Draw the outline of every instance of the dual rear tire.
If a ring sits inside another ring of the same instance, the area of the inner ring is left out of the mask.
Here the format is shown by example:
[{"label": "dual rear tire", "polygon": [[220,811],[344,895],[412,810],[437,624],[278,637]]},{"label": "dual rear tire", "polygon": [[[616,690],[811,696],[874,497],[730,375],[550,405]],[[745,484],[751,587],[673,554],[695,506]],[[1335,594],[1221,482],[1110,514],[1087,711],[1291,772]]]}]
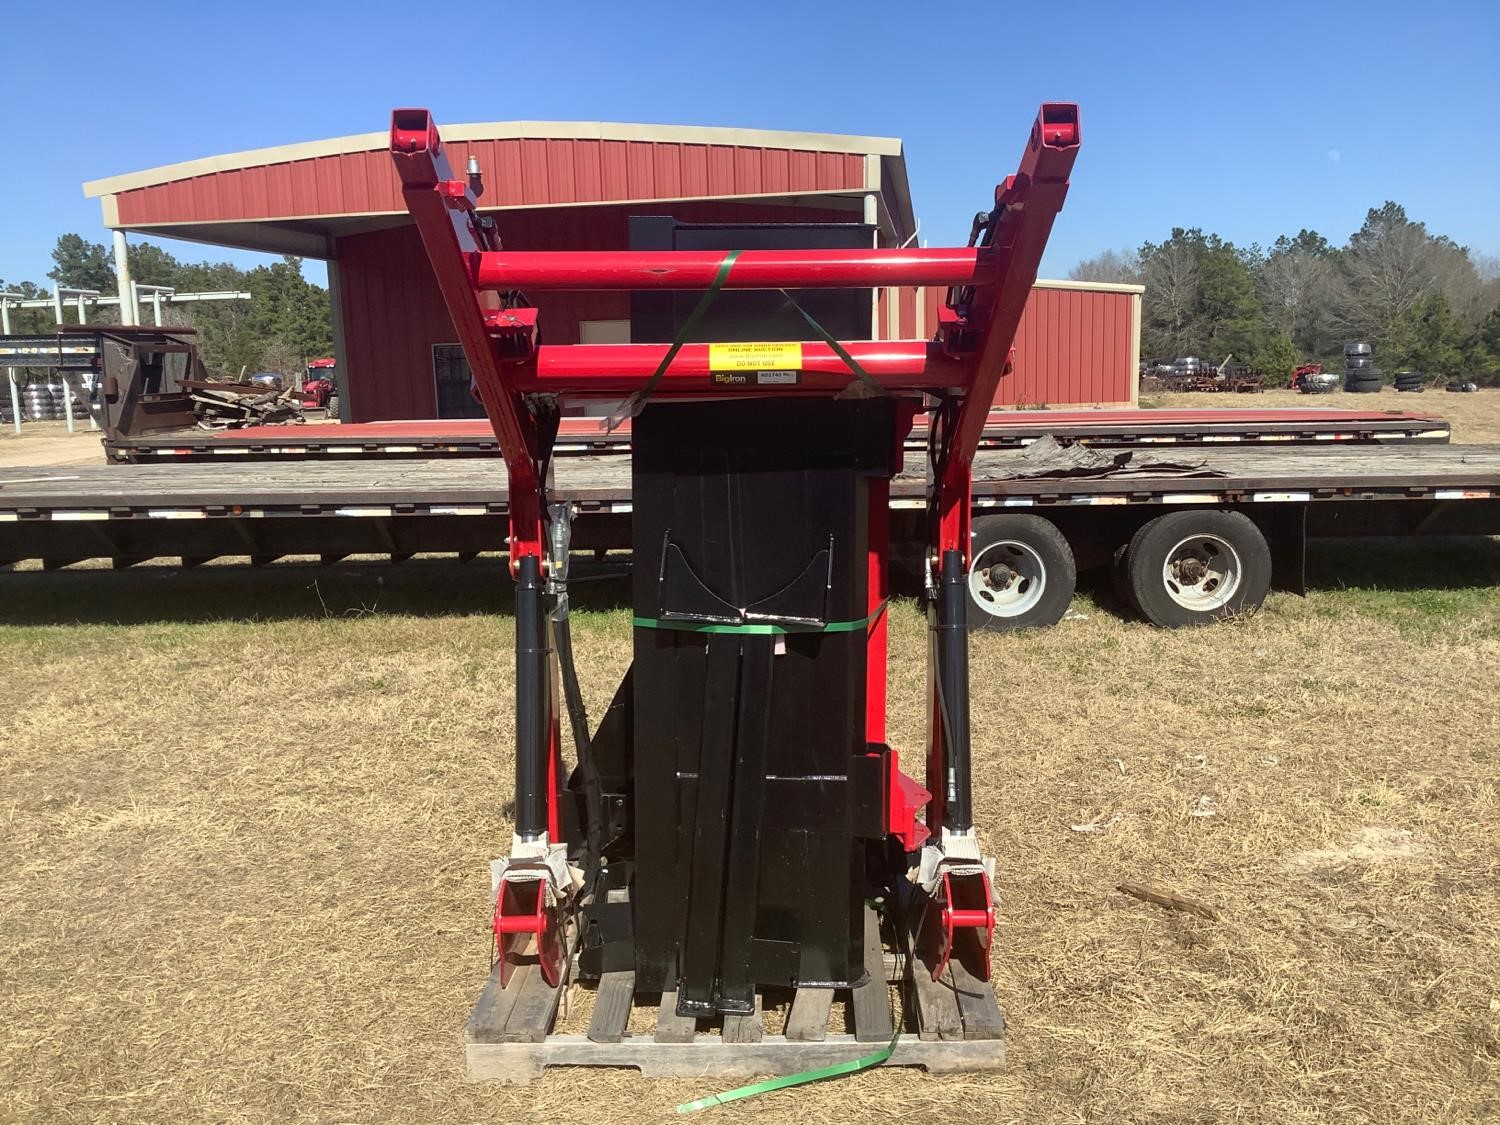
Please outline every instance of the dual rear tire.
[{"label": "dual rear tire", "polygon": [[[1116,590],[1149,623],[1168,628],[1204,624],[1256,610],[1270,591],[1272,564],[1267,540],[1254,522],[1240,512],[1209,510],[1167,512],[1142,525],[1116,555]],[[1009,632],[1055,625],[1065,615],[1077,585],[1077,564],[1067,539],[1052,521],[1031,514],[1000,514],[974,519],[968,584],[970,629],[977,631]]]},{"label": "dual rear tire", "polygon": [[1166,628],[1200,625],[1253,611],[1262,604],[1270,589],[1272,565],[1268,543],[1256,524],[1240,512],[1205,510],[1173,512],[1149,521],[1137,530],[1118,558],[1119,586],[1133,607],[1151,624]]},{"label": "dual rear tire", "polygon": [[1076,588],[1077,570],[1073,552],[1065,536],[1050,520],[1027,514],[998,514],[973,519],[968,581],[970,630],[1008,632],[1055,625],[1066,612]]}]

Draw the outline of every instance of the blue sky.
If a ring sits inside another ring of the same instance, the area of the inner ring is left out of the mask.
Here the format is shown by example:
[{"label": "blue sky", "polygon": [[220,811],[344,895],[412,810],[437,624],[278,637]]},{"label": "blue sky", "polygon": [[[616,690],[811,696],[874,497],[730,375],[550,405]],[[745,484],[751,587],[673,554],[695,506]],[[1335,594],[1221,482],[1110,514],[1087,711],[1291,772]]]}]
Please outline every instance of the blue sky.
[{"label": "blue sky", "polygon": [[[1311,227],[1340,242],[1387,198],[1477,252],[1500,254],[1500,0],[1338,3],[1064,4],[727,3],[360,4],[167,2],[135,6],[74,0],[64,22],[48,5],[9,5],[0,21],[12,122],[0,184],[0,278],[44,281],[55,236],[70,229],[104,241],[97,202],[82,199],[82,181],[205,155],[385,128],[393,105],[428,105],[441,122],[517,119],[618,120],[902,136],[923,237],[933,245],[961,241],[997,179],[1013,169],[1038,102],[1069,99],[1081,104],[1084,148],[1042,272],[1056,276],[1087,255],[1165,237],[1173,225],[1201,226],[1244,244]],[[178,256],[260,259],[169,241]]]}]

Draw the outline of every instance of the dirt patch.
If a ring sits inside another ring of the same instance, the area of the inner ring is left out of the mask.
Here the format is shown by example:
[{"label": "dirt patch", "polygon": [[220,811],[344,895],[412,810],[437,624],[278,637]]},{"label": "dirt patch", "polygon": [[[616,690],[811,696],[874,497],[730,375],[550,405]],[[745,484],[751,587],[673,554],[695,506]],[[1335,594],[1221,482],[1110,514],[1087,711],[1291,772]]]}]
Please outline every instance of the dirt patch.
[{"label": "dirt patch", "polygon": [[[23,422],[21,434],[17,435],[10,424],[0,425],[0,467],[13,465],[41,467],[104,463],[99,431],[90,431],[87,420],[77,420],[73,434],[68,433],[65,421]],[[0,393],[5,393],[0,381]]]},{"label": "dirt patch", "polygon": [[1365,827],[1354,833],[1338,846],[1306,851],[1294,856],[1291,862],[1293,867],[1305,870],[1331,869],[1409,859],[1421,855],[1424,849],[1409,830],[1385,827]]}]

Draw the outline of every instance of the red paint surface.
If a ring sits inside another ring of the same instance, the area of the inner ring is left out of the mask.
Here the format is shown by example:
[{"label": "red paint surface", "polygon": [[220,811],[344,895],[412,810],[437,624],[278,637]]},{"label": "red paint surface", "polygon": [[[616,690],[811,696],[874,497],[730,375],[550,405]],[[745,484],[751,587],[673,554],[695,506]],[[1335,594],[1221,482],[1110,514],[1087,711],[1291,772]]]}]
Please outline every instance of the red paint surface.
[{"label": "red paint surface", "polygon": [[[910,249],[812,250],[744,250],[738,254],[721,286],[726,289],[832,288],[868,286],[944,286],[983,283],[993,278],[1000,258],[988,249]],[[505,250],[478,255],[477,287],[500,290],[533,287],[550,291],[581,290],[705,289],[713,284],[727,257],[724,251],[555,251],[528,253]]]},{"label": "red paint surface", "polygon": [[[1027,411],[991,411],[987,423],[987,432],[1064,426],[1096,428],[1101,431],[1135,429],[1143,426],[1233,424],[1249,427],[1272,424],[1310,424],[1332,428],[1349,427],[1362,422],[1405,422],[1447,425],[1436,416],[1398,412],[1326,409],[1269,408],[1251,409]],[[385,442],[493,440],[493,431],[487,419],[438,420],[419,419],[310,427],[260,426],[217,432],[209,440],[229,442],[264,441],[279,444],[305,444],[334,439]],[[600,418],[564,418],[558,435],[565,440],[602,437]],[[631,425],[627,419],[611,437],[628,437]],[[923,419],[918,419],[917,430],[923,428]]]},{"label": "red paint surface", "polygon": [[[853,189],[864,187],[864,155],[657,141],[606,141],[582,139],[498,139],[445,143],[451,166],[462,169],[471,154],[478,157],[485,176],[485,207],[523,207],[556,204]],[[384,148],[226,170],[121,192],[116,196],[121,224],[216,222],[295,217],[305,218],[406,212],[388,150]]]},{"label": "red paint surface", "polygon": [[[432,346],[458,342],[415,226],[402,226],[338,239],[336,247],[345,350],[344,382],[354,421],[432,417],[436,412]],[[689,201],[653,207],[649,202],[592,208],[502,212],[495,214],[503,244],[509,251],[627,249],[629,216],[668,213],[685,222],[847,222],[848,213],[813,208],[752,203]],[[563,292],[535,293],[543,343],[578,344],[580,320],[617,320],[629,318],[630,298],[627,292]]]},{"label": "red paint surface", "polygon": [[[1005,407],[1132,402],[1139,357],[1132,351],[1133,294],[1126,293],[1037,287],[1033,289],[1016,334],[1014,371],[1001,382],[994,404]],[[935,330],[946,290],[930,287],[923,290],[927,333]],[[902,333],[916,331],[903,317]]]}]

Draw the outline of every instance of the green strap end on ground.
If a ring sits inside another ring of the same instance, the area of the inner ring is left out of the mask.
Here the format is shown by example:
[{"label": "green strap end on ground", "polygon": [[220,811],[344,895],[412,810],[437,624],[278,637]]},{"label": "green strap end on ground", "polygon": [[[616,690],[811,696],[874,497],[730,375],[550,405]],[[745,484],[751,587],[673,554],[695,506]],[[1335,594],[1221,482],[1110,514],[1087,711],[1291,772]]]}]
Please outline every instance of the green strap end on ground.
[{"label": "green strap end on ground", "polygon": [[892,1056],[900,1035],[899,1023],[888,1045],[873,1053],[841,1063],[744,1086],[676,1106],[677,1114],[682,1115],[779,1090],[854,1073],[883,1064]]}]

